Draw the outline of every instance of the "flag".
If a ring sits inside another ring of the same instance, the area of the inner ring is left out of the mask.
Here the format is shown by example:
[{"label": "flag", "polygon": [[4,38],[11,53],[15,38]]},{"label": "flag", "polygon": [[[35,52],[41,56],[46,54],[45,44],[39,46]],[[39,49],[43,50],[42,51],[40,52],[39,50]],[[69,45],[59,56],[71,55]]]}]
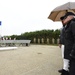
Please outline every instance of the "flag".
[{"label": "flag", "polygon": [[1,20],[0,22],[0,26],[2,24]]}]

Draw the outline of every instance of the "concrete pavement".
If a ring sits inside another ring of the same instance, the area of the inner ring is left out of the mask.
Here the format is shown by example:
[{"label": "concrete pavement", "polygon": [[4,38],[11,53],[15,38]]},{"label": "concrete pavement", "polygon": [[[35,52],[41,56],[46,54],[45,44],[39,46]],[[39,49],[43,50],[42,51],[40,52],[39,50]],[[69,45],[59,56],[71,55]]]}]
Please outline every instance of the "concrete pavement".
[{"label": "concrete pavement", "polygon": [[0,75],[61,75],[58,73],[58,69],[62,68],[62,64],[61,51],[59,47],[58,46],[42,45],[31,45],[28,47],[20,47],[16,50],[10,50],[4,51],[0,51]]}]

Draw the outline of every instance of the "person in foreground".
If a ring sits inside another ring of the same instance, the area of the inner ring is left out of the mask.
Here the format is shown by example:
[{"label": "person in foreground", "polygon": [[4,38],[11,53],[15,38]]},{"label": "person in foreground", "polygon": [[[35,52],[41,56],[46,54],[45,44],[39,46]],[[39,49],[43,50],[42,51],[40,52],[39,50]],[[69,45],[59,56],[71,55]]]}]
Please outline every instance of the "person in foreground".
[{"label": "person in foreground", "polygon": [[60,18],[62,20],[63,18],[63,24],[65,25],[64,32],[64,39],[65,43],[64,41],[65,48],[64,46],[64,59],[70,60],[69,61],[69,69],[67,70],[63,69],[62,73],[60,74],[63,75],[75,75],[75,17],[74,19],[75,15],[75,14],[71,12],[67,12],[65,15]]}]

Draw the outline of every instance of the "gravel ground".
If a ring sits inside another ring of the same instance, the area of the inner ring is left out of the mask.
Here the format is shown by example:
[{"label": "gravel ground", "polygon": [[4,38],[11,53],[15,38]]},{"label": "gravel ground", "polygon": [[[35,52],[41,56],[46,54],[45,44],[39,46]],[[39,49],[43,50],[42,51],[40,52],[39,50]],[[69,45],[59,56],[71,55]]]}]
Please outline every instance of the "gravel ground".
[{"label": "gravel ground", "polygon": [[0,51],[0,75],[61,75],[57,72],[59,71],[57,70],[62,68],[62,64],[61,51],[59,47],[58,46],[42,45],[31,45],[28,47],[19,47],[15,50],[16,49],[12,50],[4,50]]}]

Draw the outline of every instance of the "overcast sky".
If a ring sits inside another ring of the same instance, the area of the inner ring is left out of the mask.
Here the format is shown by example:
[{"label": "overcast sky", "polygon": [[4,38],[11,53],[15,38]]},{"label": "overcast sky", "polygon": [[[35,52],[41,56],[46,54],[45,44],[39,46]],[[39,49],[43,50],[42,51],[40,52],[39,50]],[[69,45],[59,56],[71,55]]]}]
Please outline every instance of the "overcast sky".
[{"label": "overcast sky", "polygon": [[62,26],[63,25],[59,22],[53,22],[52,20],[48,19],[48,17],[51,11],[56,7],[65,3],[70,2],[68,1],[74,2],[75,0],[0,0],[0,21],[2,21],[2,25],[0,27],[0,33],[2,36],[7,35],[14,35],[12,34],[17,35],[15,34],[20,35],[21,33],[34,31],[46,29],[55,29],[53,30],[57,29],[60,29]]}]

